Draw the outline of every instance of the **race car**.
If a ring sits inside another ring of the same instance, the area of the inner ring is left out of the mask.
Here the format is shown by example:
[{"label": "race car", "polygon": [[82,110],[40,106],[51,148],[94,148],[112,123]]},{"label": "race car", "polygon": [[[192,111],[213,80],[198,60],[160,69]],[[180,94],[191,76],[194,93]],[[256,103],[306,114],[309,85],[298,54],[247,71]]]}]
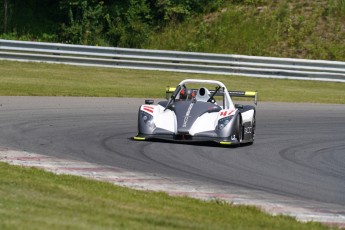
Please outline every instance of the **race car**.
[{"label": "race car", "polygon": [[[203,142],[215,142],[224,145],[238,145],[244,143],[253,143],[255,138],[255,132],[256,122],[255,118],[258,93],[246,91],[229,91],[223,83],[219,81],[211,80],[186,79],[180,82],[176,88],[167,87],[166,92],[167,101],[161,101],[154,105],[154,100],[145,100],[145,104],[140,106],[138,116],[138,134],[132,139],[141,141],[146,140],[162,140],[188,142],[192,142],[196,141]],[[233,103],[231,97],[247,97],[254,98],[254,105],[242,105]]]}]

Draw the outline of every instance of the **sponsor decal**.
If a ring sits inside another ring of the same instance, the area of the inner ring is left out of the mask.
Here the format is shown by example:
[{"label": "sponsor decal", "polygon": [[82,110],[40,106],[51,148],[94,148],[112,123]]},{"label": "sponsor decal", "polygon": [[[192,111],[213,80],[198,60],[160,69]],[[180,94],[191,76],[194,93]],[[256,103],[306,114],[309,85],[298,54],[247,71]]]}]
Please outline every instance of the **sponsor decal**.
[{"label": "sponsor decal", "polygon": [[187,125],[188,120],[190,116],[189,117],[192,108],[194,104],[195,103],[191,103],[187,110],[186,115],[185,115],[182,127],[184,127],[184,129]]},{"label": "sponsor decal", "polygon": [[235,110],[224,110],[220,111],[220,117],[230,116],[233,112]]},{"label": "sponsor decal", "polygon": [[226,116],[227,112],[228,111],[221,111],[220,114],[221,117]]},{"label": "sponsor decal", "polygon": [[154,112],[154,107],[150,106],[143,106],[143,110],[147,112],[152,113]]},{"label": "sponsor decal", "polygon": [[251,134],[252,132],[252,127],[248,127],[244,128],[244,134]]}]

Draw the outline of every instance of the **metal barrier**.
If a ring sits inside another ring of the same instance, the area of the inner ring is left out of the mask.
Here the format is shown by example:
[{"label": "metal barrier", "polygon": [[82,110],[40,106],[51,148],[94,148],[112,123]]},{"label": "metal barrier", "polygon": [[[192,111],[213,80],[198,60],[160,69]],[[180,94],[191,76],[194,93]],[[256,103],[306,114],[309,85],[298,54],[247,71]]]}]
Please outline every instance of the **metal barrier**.
[{"label": "metal barrier", "polygon": [[30,42],[7,40],[0,39],[0,59],[4,60],[25,61],[55,63],[76,65],[108,67],[168,71],[199,73],[233,75],[270,78],[276,78],[345,82],[345,62],[316,60],[264,57],[237,55],[211,54],[207,53],[169,51],[104,47],[76,45],[54,43]]}]

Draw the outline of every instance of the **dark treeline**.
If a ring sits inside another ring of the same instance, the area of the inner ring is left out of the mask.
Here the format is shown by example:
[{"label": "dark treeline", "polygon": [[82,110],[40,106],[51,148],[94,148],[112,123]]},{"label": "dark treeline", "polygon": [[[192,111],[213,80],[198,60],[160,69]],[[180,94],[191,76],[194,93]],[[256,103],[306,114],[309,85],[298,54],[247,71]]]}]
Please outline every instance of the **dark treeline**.
[{"label": "dark treeline", "polygon": [[225,0],[121,0],[113,1],[107,0],[101,1],[89,0],[0,0],[0,31],[1,37],[5,38],[29,40],[49,41],[78,44],[101,45],[128,47],[141,47],[150,37],[153,32],[158,31],[168,24],[180,22],[195,14],[206,13],[215,10],[221,6]]}]

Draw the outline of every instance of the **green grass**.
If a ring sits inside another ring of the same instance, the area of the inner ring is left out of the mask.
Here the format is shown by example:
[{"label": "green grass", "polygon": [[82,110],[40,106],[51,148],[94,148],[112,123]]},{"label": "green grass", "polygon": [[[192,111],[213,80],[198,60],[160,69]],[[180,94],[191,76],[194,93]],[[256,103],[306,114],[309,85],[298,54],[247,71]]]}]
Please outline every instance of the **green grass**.
[{"label": "green grass", "polygon": [[65,175],[60,176],[37,169],[12,166],[0,162],[0,229],[138,229],[244,229],[328,229],[317,223],[299,223],[292,218],[283,216],[273,217],[260,211],[254,207],[240,206],[235,206],[218,201],[208,202],[182,197],[171,197],[164,193],[145,192],[133,190],[106,183],[89,180],[78,177]]},{"label": "green grass", "polygon": [[345,61],[345,29],[344,18],[345,0],[322,0],[318,1],[306,0],[285,0],[279,1],[255,0],[253,1],[227,1],[221,9],[206,15],[198,15],[180,24],[172,24],[153,35],[150,41],[143,47],[151,49],[162,49],[192,51],[215,53],[240,54],[262,56],[287,57],[314,59],[323,59]]},{"label": "green grass", "polygon": [[224,82],[227,86],[229,90],[257,90],[259,93],[259,101],[288,102],[334,103],[345,104],[345,83],[333,83],[310,81],[266,79],[232,76],[197,74],[181,73],[154,71],[146,71],[103,68],[82,67],[65,65],[0,61],[0,95],[5,96],[73,96],[117,97],[129,97],[162,98],[165,96],[165,86],[175,86],[182,80],[188,78],[215,79]]}]

